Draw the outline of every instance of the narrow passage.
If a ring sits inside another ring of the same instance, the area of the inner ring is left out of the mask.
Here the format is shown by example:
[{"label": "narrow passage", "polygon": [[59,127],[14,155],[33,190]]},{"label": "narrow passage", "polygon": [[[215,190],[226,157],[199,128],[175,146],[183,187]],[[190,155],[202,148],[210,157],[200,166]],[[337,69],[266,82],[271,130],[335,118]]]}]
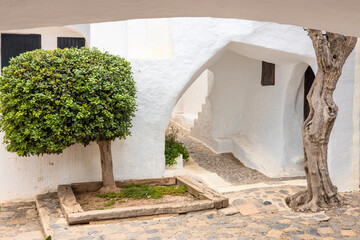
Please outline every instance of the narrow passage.
[{"label": "narrow passage", "polygon": [[173,127],[179,129],[178,136],[178,141],[184,144],[187,148],[190,154],[190,157],[200,166],[208,171],[213,172],[217,174],[226,181],[235,185],[239,185],[252,184],[264,182],[277,181],[300,179],[305,179],[305,177],[295,177],[273,178],[268,177],[256,170],[247,167],[240,161],[231,153],[227,153],[217,154],[210,149],[206,145],[190,136],[190,132],[171,121],[169,128]]}]

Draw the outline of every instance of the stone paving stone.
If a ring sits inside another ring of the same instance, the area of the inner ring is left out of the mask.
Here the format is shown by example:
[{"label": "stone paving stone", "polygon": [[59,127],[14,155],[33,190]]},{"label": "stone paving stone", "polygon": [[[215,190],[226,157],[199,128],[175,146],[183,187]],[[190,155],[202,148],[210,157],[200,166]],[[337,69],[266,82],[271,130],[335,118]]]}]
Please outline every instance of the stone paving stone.
[{"label": "stone paving stone", "polygon": [[278,211],[279,211],[277,207],[274,205],[265,205],[261,207],[258,206],[261,210],[262,213],[267,213],[269,214],[274,213]]},{"label": "stone paving stone", "polygon": [[280,239],[280,238],[283,233],[284,232],[279,230],[273,229],[271,229],[267,234],[266,236],[268,237],[272,237],[276,239]]},{"label": "stone paving stone", "polygon": [[245,201],[242,199],[235,199],[232,203],[232,205],[236,206],[245,204]]},{"label": "stone paving stone", "polygon": [[346,237],[353,237],[357,236],[357,233],[351,230],[341,230],[341,234]]},{"label": "stone paving stone", "polygon": [[340,232],[340,224],[334,222],[330,222],[329,224],[334,231],[336,232]]},{"label": "stone paving stone", "polygon": [[324,227],[326,228],[319,228],[318,231],[321,235],[332,234],[334,233],[333,229],[329,227]]},{"label": "stone paving stone", "polygon": [[146,239],[150,240],[161,240],[161,238],[159,237],[151,237]]},{"label": "stone paving stone", "polygon": [[342,240],[343,236],[341,233],[336,233],[332,235],[333,237],[337,238],[341,238]]},{"label": "stone paving stone", "polygon": [[275,224],[268,226],[272,229],[284,229],[289,227],[291,225],[289,224]]},{"label": "stone paving stone", "polygon": [[252,215],[260,213],[259,209],[253,204],[245,204],[243,205],[238,205],[237,208],[241,214],[245,216]]},{"label": "stone paving stone", "polygon": [[33,240],[43,238],[43,236],[35,204],[34,202],[21,202],[19,203],[13,203],[1,204],[0,219],[0,239],[16,239]]},{"label": "stone paving stone", "polygon": [[312,235],[306,234],[302,234],[304,235],[299,235],[297,236],[301,239],[307,240],[320,239],[319,237],[316,237]]},{"label": "stone paving stone", "polygon": [[309,231],[309,234],[315,236],[320,236],[318,237],[322,236],[318,233],[317,229],[313,228],[312,227]]},{"label": "stone paving stone", "polygon": [[219,213],[224,215],[226,216],[230,216],[238,213],[238,212],[237,208],[236,208],[232,206],[225,208],[219,210]]}]

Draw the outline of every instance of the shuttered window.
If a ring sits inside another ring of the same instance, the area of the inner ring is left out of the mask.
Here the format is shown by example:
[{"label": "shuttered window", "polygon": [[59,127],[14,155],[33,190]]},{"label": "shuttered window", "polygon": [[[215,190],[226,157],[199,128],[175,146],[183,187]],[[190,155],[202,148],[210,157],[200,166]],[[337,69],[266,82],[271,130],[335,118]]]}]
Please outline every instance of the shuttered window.
[{"label": "shuttered window", "polygon": [[57,40],[57,47],[62,49],[65,48],[69,48],[73,47],[80,48],[85,46],[85,38],[81,38],[65,37],[58,37]]},{"label": "shuttered window", "polygon": [[42,48],[41,47],[41,35],[35,34],[1,34],[1,68],[8,66],[10,58],[15,57],[24,52]]},{"label": "shuttered window", "polygon": [[261,84],[262,86],[266,86],[275,85],[275,64],[271,63],[270,63],[263,61],[262,64],[262,71]]}]

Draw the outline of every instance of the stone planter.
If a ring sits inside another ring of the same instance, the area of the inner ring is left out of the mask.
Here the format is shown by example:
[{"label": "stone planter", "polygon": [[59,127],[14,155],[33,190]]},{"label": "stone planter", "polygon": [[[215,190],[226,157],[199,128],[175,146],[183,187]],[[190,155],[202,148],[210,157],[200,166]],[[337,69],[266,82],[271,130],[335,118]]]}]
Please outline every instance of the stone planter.
[{"label": "stone planter", "polygon": [[188,194],[189,193],[198,199],[197,201],[190,203],[175,203],[141,206],[126,207],[103,210],[84,211],[76,200],[74,192],[90,192],[95,191],[101,188],[102,182],[78,183],[58,186],[58,196],[62,212],[69,225],[76,224],[102,220],[127,218],[165,214],[177,214],[203,210],[208,209],[218,209],[227,207],[229,204],[229,199],[224,197],[219,193],[211,189],[187,176],[176,176],[178,177],[151,179],[116,181],[116,184],[119,188],[123,185],[132,183],[147,184],[155,186],[186,185]]}]

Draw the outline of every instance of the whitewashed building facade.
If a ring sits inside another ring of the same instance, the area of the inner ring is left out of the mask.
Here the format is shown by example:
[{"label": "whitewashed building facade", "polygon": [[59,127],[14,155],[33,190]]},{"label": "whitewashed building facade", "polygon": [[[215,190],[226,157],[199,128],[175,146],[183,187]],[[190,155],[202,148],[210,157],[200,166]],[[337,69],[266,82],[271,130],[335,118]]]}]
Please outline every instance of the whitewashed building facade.
[{"label": "whitewashed building facade", "polygon": [[[57,37],[84,38],[86,45],[124,57],[131,61],[138,92],[137,97],[138,110],[133,121],[132,137],[116,141],[112,144],[115,179],[126,179],[161,177],[164,173],[164,143],[165,131],[171,118],[190,130],[192,135],[203,142],[216,152],[231,152],[249,167],[254,168],[272,177],[302,175],[302,149],[301,126],[304,116],[305,71],[311,70],[316,73],[317,68],[313,47],[305,31],[300,27],[272,23],[230,19],[204,18],[175,18],[167,19],[130,20],[126,21],[21,30],[1,31],[0,34],[41,34],[41,47],[47,49],[57,48]],[[86,147],[74,145],[59,155],[20,158],[16,154],[7,152],[4,146],[0,145],[0,202],[15,200],[32,199],[37,194],[56,190],[58,184],[101,180],[100,157],[96,143]],[[332,179],[341,191],[357,189],[359,185],[359,123],[360,101],[359,48],[357,47],[346,63],[335,93],[335,100],[340,110],[329,144],[329,166]],[[264,62],[274,64],[274,84],[261,84]]]}]

